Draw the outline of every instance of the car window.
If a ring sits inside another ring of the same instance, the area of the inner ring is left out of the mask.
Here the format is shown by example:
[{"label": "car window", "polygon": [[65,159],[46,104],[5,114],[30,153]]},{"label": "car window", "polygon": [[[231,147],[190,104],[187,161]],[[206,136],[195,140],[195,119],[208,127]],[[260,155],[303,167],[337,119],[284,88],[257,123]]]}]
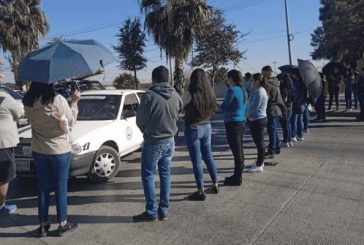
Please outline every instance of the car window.
[{"label": "car window", "polygon": [[119,111],[122,95],[83,95],[80,100],[78,104],[79,113],[78,116],[78,120],[114,120],[117,116]]},{"label": "car window", "polygon": [[138,98],[139,96],[139,100],[140,102],[141,98],[145,93],[146,92],[137,92]]},{"label": "car window", "polygon": [[125,118],[131,117],[136,115],[136,111],[137,111],[139,105],[139,101],[136,95],[134,94],[129,94],[125,96],[125,99],[122,113],[122,117]]}]

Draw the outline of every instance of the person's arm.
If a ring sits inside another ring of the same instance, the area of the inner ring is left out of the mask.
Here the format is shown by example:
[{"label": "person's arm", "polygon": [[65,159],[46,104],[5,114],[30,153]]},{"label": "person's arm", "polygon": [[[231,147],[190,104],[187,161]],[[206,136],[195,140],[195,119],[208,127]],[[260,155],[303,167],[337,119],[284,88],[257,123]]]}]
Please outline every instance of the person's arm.
[{"label": "person's arm", "polygon": [[247,108],[246,113],[246,118],[248,118],[252,116],[255,111],[259,108],[260,104],[260,98],[261,96],[259,92],[253,92],[253,93],[250,98]]},{"label": "person's arm", "polygon": [[220,107],[220,110],[223,112],[227,111],[227,110],[232,102],[233,100],[233,93],[231,88],[229,88],[226,93],[225,98],[224,96],[224,100]]},{"label": "person's arm", "polygon": [[12,115],[14,119],[15,121],[23,116],[24,116],[24,107],[14,99],[10,96],[6,96],[3,102],[4,107],[8,109]]},{"label": "person's arm", "polygon": [[146,93],[141,97],[141,101],[137,111],[136,119],[136,123],[141,132],[144,133],[146,125],[146,124],[150,118],[152,111],[152,107],[150,103],[149,97],[147,93]]},{"label": "person's arm", "polygon": [[61,116],[63,115],[67,118],[69,127],[73,127],[75,124],[77,119],[78,111],[78,102],[80,98],[80,97],[79,93],[75,94],[76,95],[72,95],[72,101],[70,106],[69,107],[68,103],[64,97],[60,95],[57,96],[59,100],[59,103],[56,104],[58,114],[60,114],[57,116]]}]

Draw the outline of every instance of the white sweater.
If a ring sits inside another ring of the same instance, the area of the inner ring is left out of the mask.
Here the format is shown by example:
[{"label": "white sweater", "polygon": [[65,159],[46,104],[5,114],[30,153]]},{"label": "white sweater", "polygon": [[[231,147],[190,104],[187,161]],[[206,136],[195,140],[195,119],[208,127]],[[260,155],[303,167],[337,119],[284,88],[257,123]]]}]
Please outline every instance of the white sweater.
[{"label": "white sweater", "polygon": [[24,110],[22,104],[13,99],[10,95],[3,91],[0,91],[0,149],[15,147],[19,143],[19,139],[17,125],[16,120],[24,115]]}]

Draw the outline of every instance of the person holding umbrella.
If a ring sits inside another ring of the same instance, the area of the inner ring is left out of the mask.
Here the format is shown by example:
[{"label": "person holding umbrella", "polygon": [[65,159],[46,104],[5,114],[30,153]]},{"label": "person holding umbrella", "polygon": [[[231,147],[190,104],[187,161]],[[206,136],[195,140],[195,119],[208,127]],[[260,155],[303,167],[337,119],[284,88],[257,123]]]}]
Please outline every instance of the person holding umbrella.
[{"label": "person holding umbrella", "polygon": [[69,137],[70,128],[75,124],[78,113],[78,108],[77,104],[80,99],[80,94],[77,90],[71,97],[71,105],[69,106],[66,99],[54,91],[53,83],[75,77],[93,74],[115,60],[111,52],[95,40],[71,40],[69,41],[60,41],[29,53],[22,62],[19,69],[19,81],[32,81],[30,88],[23,99],[25,113],[32,127],[32,156],[34,160],[38,181],[38,214],[40,225],[38,232],[41,237],[48,235],[50,224],[48,219],[49,199],[50,192],[54,190],[56,195],[57,217],[59,224],[57,231],[59,237],[77,228],[77,224],[69,222],[67,218],[67,181],[71,158],[71,148]]},{"label": "person holding umbrella", "polygon": [[80,93],[76,92],[72,97],[71,107],[63,96],[56,94],[53,88],[53,84],[48,84],[37,82],[32,82],[29,90],[24,96],[23,101],[25,108],[25,114],[32,128],[32,155],[37,173],[38,187],[38,216],[40,224],[38,231],[40,237],[47,236],[50,228],[50,223],[48,219],[49,201],[50,191],[55,190],[55,199],[57,210],[57,220],[59,224],[57,231],[59,237],[75,229],[78,225],[67,220],[67,183],[69,170],[71,159],[71,148],[67,133],[67,128],[73,126],[77,120],[78,108],[77,104],[80,99]]}]

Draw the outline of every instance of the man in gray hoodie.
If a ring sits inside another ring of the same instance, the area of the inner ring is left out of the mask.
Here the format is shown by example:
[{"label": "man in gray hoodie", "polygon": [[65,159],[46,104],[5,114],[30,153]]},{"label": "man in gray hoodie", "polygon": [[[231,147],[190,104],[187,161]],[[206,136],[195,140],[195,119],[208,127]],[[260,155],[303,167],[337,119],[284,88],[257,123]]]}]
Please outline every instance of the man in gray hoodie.
[{"label": "man in gray hoodie", "polygon": [[[159,66],[153,70],[152,75],[153,86],[142,96],[140,105],[137,112],[136,121],[139,128],[144,136],[144,143],[142,152],[141,175],[146,203],[146,211],[139,215],[133,216],[133,221],[138,222],[166,220],[168,212],[170,191],[171,187],[170,174],[170,165],[175,146],[174,137],[178,129],[176,123],[179,115],[182,110],[183,105],[181,98],[175,90],[168,82],[168,69],[163,66]],[[154,172],[158,165],[160,181],[160,201],[157,208],[157,200],[155,192]]]}]

